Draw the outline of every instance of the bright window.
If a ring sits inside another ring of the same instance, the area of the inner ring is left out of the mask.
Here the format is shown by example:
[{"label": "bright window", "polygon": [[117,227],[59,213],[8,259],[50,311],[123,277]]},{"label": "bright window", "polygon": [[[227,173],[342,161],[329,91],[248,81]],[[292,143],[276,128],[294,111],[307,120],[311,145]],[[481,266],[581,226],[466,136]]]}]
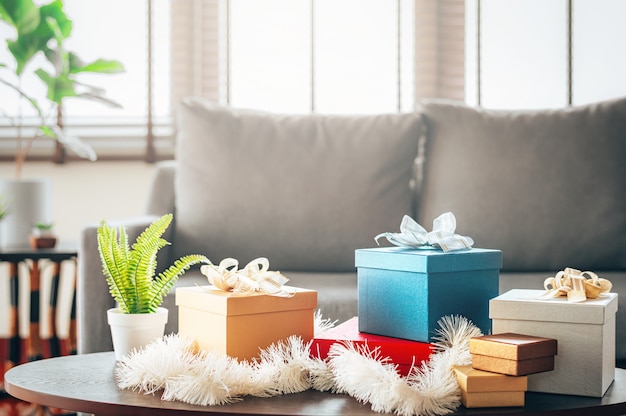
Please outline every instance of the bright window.
[{"label": "bright window", "polygon": [[[115,108],[99,102],[82,99],[70,98],[64,100],[64,123],[69,131],[80,136],[95,147],[99,156],[106,156],[109,147],[117,154],[142,153],[145,148],[145,142],[148,107],[147,77],[148,71],[148,34],[147,1],[105,0],[64,0],[64,11],[73,22],[72,37],[67,40],[66,47],[88,62],[100,58],[120,60],[125,68],[125,73],[108,75],[84,73],[80,75],[79,81],[104,89],[107,97],[120,104],[123,108]],[[153,116],[157,124],[169,123],[171,108],[169,96],[169,33],[169,0],[153,0],[152,14],[153,28],[153,82]],[[19,100],[18,94],[4,86],[0,85],[0,108],[9,116],[17,116],[21,110],[26,122],[35,114],[32,108]],[[45,104],[45,88],[39,77],[29,74],[23,78],[22,89]],[[0,134],[5,139],[0,142],[1,153],[12,154],[14,146],[11,140],[15,133],[9,128],[5,128]],[[48,154],[53,144],[51,140],[41,140],[36,142],[34,153]],[[13,66],[12,57],[3,44],[0,48],[0,62]],[[0,38],[14,37],[10,27],[0,22]],[[50,65],[41,58],[29,63],[30,69]],[[0,127],[7,124],[7,118],[0,117]],[[50,116],[53,123],[55,113]]]},{"label": "bright window", "polygon": [[543,0],[468,0],[466,4],[467,10],[467,39],[466,90],[468,102],[490,108],[515,108],[526,109],[557,108],[569,105],[578,105],[626,95],[626,82],[623,77],[626,72],[626,53],[623,45],[626,34],[623,18],[626,14],[626,2],[619,0],[606,0],[590,2],[585,0],[556,0],[547,2]]},{"label": "bright window", "polygon": [[618,97],[626,95],[626,26],[624,22],[626,15],[626,2],[622,0],[596,0],[592,2],[582,0],[574,0],[573,5],[573,98],[574,104],[580,104]]},{"label": "bright window", "polygon": [[311,98],[311,73],[310,4],[310,0],[266,0],[262,2],[255,0],[232,0],[230,4],[230,103],[235,106],[246,107],[276,111],[308,112]]},{"label": "bright window", "polygon": [[[180,44],[172,22],[173,0],[152,0],[152,111],[157,142],[167,153],[172,150],[171,123],[173,89],[171,57],[178,48],[191,45],[191,58],[182,59],[183,66],[198,68],[214,65],[216,70],[207,77],[196,68],[182,80],[201,79],[202,88],[184,89],[186,95],[210,85],[222,104],[292,113],[367,113],[412,111],[421,87],[436,83],[420,75],[420,89],[416,86],[416,71],[435,67],[443,61],[429,55],[415,57],[424,33],[436,32],[440,17],[435,17],[430,26],[416,28],[416,15],[425,16],[412,0],[198,0],[189,3],[195,8],[202,4],[207,14],[191,14],[196,21],[216,20],[206,38],[198,38],[199,30],[190,30],[191,41]],[[626,57],[622,40],[626,38],[626,27],[622,24],[626,3],[622,0],[553,0],[466,0],[465,101],[489,108],[555,108],[592,102],[626,95]],[[64,0],[66,13],[74,22],[73,36],[66,45],[86,60],[105,58],[122,60],[127,72],[115,75],[83,75],[83,81],[104,88],[109,97],[123,105],[120,110],[99,103],[73,99],[65,101],[65,124],[99,149],[114,148],[117,154],[142,154],[145,144],[148,102],[147,1],[103,0]],[[33,115],[27,105],[20,106],[16,93],[0,85],[0,107],[6,116]],[[6,117],[0,117],[0,153],[11,154],[13,145]],[[30,94],[41,97],[45,93],[42,83],[36,77],[25,77],[22,86]],[[0,62],[9,62],[9,53],[4,47],[0,48]],[[3,39],[12,34],[8,27],[0,23],[0,35]],[[206,50],[220,50],[208,62]],[[51,145],[49,141],[38,144],[47,150]],[[441,73],[450,69],[447,64],[437,70]],[[435,10],[448,2],[435,2]]]},{"label": "bright window", "polygon": [[[107,0],[64,0],[64,10],[73,23],[72,37],[67,41],[67,48],[76,52],[84,61],[91,61],[99,58],[116,59],[124,64],[126,72],[114,75],[82,74],[80,81],[106,89],[107,96],[123,105],[122,109],[111,108],[98,102],[79,99],[67,99],[64,104],[68,117],[145,117],[147,105],[147,1]],[[169,77],[169,22],[168,15],[169,1],[156,0],[153,9],[155,29],[153,33],[156,55],[154,59],[155,115],[168,116],[170,111],[167,86]],[[26,87],[40,97],[46,93],[41,82],[37,77],[25,79]],[[7,62],[12,58],[3,46],[0,50],[0,62]],[[0,34],[3,38],[12,32],[6,25],[0,25]],[[15,107],[14,103],[3,100],[4,107]]]},{"label": "bright window", "polygon": [[409,111],[413,108],[412,50],[413,46],[412,1],[365,0],[229,0],[229,60],[223,64],[229,65],[228,85],[221,84],[229,90],[228,101],[235,106],[294,113],[365,113]]}]

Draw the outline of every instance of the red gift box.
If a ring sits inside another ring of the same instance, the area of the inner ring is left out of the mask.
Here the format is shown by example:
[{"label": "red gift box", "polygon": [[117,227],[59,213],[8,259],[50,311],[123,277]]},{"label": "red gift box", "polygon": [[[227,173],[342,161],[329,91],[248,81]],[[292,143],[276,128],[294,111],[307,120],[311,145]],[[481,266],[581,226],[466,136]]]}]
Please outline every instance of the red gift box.
[{"label": "red gift box", "polygon": [[324,359],[327,358],[330,347],[337,342],[348,341],[360,346],[367,345],[370,350],[378,349],[380,358],[388,357],[392,363],[396,364],[398,373],[402,375],[407,375],[412,366],[419,366],[423,361],[427,361],[433,349],[432,344],[428,343],[383,336],[359,332],[358,327],[358,317],[353,317],[347,321],[314,337],[311,347],[311,356]]}]

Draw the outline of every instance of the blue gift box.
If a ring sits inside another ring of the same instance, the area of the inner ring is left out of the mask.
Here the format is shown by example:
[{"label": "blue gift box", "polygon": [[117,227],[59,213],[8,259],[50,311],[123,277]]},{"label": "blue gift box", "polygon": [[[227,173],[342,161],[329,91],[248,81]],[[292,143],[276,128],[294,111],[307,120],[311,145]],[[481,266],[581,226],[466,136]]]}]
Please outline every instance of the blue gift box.
[{"label": "blue gift box", "polygon": [[500,250],[474,248],[446,253],[441,250],[392,247],[360,249],[354,251],[358,277],[358,302],[359,330],[363,332],[424,342],[431,342],[438,326],[437,321],[445,315],[460,315],[469,319],[486,334],[490,333],[489,300],[499,295],[499,274],[502,263],[502,254]]}]

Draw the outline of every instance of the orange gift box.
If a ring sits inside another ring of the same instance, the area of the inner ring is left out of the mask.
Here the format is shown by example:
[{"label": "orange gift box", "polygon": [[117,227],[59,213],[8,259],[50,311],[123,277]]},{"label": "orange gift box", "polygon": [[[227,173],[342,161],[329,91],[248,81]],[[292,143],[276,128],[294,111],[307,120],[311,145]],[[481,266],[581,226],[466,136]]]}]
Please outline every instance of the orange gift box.
[{"label": "orange gift box", "polygon": [[453,369],[461,391],[461,400],[463,405],[468,408],[479,407],[508,407],[523,406],[528,383],[528,378],[525,376],[518,377],[489,372],[476,369],[469,366],[455,366]]},{"label": "orange gift box", "polygon": [[294,291],[293,297],[280,297],[259,293],[243,296],[233,296],[231,292],[221,290],[213,286],[202,286],[176,288],[176,304],[179,309],[179,336],[194,339],[202,349],[219,351],[240,360],[249,360],[259,356],[259,351],[278,341],[284,340],[293,335],[301,337],[307,343],[314,337],[314,311],[317,306],[317,291],[285,286],[285,290]]},{"label": "orange gift box", "polygon": [[432,350],[432,345],[428,343],[408,340],[359,332],[358,327],[358,317],[353,317],[347,321],[314,337],[311,347],[311,356],[324,359],[327,358],[331,345],[340,342],[349,341],[356,345],[367,345],[370,350],[377,349],[381,358],[388,357],[392,363],[396,364],[398,373],[402,375],[407,375],[413,365],[418,366],[424,361],[428,360]]}]

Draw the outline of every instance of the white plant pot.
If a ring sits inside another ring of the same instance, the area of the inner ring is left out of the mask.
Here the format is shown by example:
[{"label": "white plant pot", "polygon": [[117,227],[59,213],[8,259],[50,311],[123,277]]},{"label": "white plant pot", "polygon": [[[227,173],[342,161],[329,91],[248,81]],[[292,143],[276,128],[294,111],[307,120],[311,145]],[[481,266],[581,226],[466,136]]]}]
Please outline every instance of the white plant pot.
[{"label": "white plant pot", "polygon": [[138,350],[157,339],[163,337],[168,317],[168,310],[164,308],[158,308],[156,313],[136,314],[125,314],[118,308],[114,308],[107,311],[108,322],[110,326],[116,360],[120,360],[126,355],[134,350]]},{"label": "white plant pot", "polygon": [[29,237],[32,227],[38,222],[50,222],[52,209],[52,187],[49,179],[38,179],[12,180],[8,179],[0,181],[0,194],[5,194],[9,205],[8,214],[0,223],[0,244],[6,248],[23,248],[29,246]]}]

